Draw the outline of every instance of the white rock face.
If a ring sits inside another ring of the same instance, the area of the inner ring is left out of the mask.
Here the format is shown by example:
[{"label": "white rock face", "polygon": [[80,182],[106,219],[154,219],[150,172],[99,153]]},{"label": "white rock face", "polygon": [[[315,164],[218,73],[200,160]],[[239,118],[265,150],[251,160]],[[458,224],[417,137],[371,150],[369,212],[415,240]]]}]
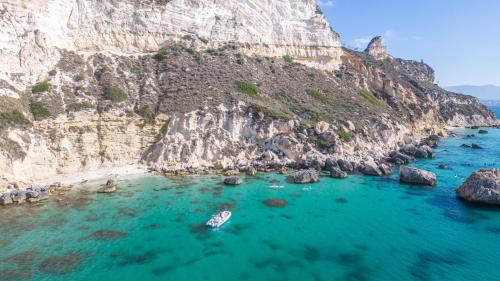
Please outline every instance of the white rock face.
[{"label": "white rock face", "polygon": [[[132,54],[140,54],[157,50],[168,40],[186,40],[195,48],[217,47],[232,42],[240,44],[244,53],[266,56],[292,55],[296,60],[312,66],[334,69],[340,64],[340,40],[338,34],[332,31],[326,19],[317,6],[314,0],[275,0],[271,1],[253,0],[230,1],[224,0],[173,0],[165,5],[146,3],[148,1],[82,0],[0,0],[0,80],[4,80],[21,90],[26,87],[26,82],[33,83],[54,66],[59,59],[58,49],[95,53],[101,51]],[[12,92],[0,94],[15,96]]]},{"label": "white rock face", "polygon": [[378,60],[384,60],[389,57],[387,49],[384,43],[384,41],[382,37],[378,36],[378,37],[373,38],[369,44],[368,45],[365,51],[367,53],[373,57]]}]

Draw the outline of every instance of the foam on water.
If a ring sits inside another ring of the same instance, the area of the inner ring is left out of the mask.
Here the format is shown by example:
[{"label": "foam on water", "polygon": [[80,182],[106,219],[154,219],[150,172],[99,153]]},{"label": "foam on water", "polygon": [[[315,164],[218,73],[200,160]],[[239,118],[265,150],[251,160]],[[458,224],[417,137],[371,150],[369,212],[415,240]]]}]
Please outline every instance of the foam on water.
[{"label": "foam on water", "polygon": [[[471,206],[460,201],[455,196],[454,189],[473,171],[482,167],[500,167],[500,130],[489,129],[489,133],[468,141],[460,137],[446,140],[438,150],[438,158],[419,162],[413,165],[438,173],[438,186],[432,189],[400,184],[396,173],[388,178],[353,176],[343,181],[322,176],[320,183],[305,186],[288,183],[285,175],[260,173],[259,178],[244,177],[244,184],[234,187],[221,185],[223,177],[214,175],[171,178],[152,176],[119,181],[119,192],[111,195],[94,193],[98,186],[83,186],[65,196],[55,197],[40,205],[12,206],[0,210],[0,280],[304,280],[496,280],[500,277],[500,209]],[[207,229],[203,224],[215,211],[229,209],[234,212],[230,221],[218,230]],[[483,150],[462,149],[459,144],[473,142],[483,145]],[[450,164],[449,170],[437,169],[440,163]],[[285,189],[269,189],[270,185],[284,185]],[[478,131],[460,131],[464,134]]]}]

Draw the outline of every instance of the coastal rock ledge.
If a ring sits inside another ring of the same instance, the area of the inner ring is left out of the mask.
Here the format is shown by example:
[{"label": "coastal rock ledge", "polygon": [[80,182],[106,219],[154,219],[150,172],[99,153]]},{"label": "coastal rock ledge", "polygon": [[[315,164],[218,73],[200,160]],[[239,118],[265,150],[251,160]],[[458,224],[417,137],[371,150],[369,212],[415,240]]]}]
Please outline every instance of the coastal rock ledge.
[{"label": "coastal rock ledge", "polygon": [[470,175],[467,179],[456,191],[457,195],[461,198],[467,201],[472,202],[494,205],[500,205],[500,170],[494,168],[492,169],[481,169],[477,171]]}]

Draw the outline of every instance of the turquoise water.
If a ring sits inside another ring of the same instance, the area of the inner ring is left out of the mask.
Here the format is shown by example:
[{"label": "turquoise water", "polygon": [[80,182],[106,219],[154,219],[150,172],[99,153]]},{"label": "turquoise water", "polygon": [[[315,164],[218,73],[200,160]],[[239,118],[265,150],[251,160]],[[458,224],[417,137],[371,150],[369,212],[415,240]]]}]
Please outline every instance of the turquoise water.
[{"label": "turquoise water", "polygon": [[[245,184],[236,187],[222,186],[222,176],[191,176],[183,178],[167,178],[152,176],[121,181],[118,194],[95,194],[96,185],[84,186],[64,196],[55,196],[43,204],[8,207],[0,210],[0,280],[299,280],[500,280],[500,209],[471,206],[456,199],[454,189],[473,171],[482,167],[500,167],[500,130],[490,129],[488,135],[480,135],[473,141],[482,145],[485,150],[469,150],[458,146],[472,141],[459,138],[446,140],[438,151],[438,158],[413,164],[437,172],[439,184],[434,189],[398,184],[397,175],[382,178],[353,176],[344,181],[325,177],[317,184],[303,186],[287,183],[285,175],[260,174],[260,178],[244,178]],[[219,230],[206,229],[203,224],[214,212],[222,209],[233,209],[233,217]],[[440,163],[449,163],[451,170],[437,170]],[[273,190],[266,187],[281,183],[286,189]],[[264,204],[274,198],[274,208]]]}]

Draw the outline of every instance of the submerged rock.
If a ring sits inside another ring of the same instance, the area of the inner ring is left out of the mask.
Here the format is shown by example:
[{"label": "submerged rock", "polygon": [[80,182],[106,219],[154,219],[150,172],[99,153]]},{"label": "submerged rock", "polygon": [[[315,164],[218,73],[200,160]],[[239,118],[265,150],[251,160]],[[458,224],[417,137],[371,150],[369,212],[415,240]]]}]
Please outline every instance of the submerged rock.
[{"label": "submerged rock", "polygon": [[483,129],[482,129],[477,132],[480,134],[488,134],[488,131]]},{"label": "submerged rock", "polygon": [[400,181],[402,182],[414,184],[425,185],[435,186],[436,184],[436,176],[434,173],[427,171],[419,169],[409,167],[405,166],[401,166],[400,169]]},{"label": "submerged rock", "polygon": [[107,183],[100,188],[99,188],[97,192],[100,193],[111,193],[116,192],[117,188],[117,186],[114,181],[115,180],[110,179],[106,182]]},{"label": "submerged rock", "polygon": [[491,169],[481,169],[471,174],[467,179],[456,191],[457,195],[461,198],[468,201],[472,202],[495,205],[500,205],[500,170],[495,168]]},{"label": "submerged rock", "polygon": [[471,146],[467,144],[462,144],[461,147],[464,148],[471,148]]},{"label": "submerged rock", "polygon": [[224,184],[227,185],[239,185],[243,182],[242,181],[239,177],[233,176],[231,177],[226,177],[224,180]]},{"label": "submerged rock", "polygon": [[474,149],[483,149],[483,147],[478,144],[474,143],[472,143],[471,147]]},{"label": "submerged rock", "polygon": [[317,170],[311,169],[307,169],[309,170],[303,170],[296,172],[296,174],[294,176],[294,182],[299,184],[314,183],[319,182],[319,173]]},{"label": "submerged rock", "polygon": [[441,169],[449,169],[449,165],[447,164],[440,164],[438,167]]}]

